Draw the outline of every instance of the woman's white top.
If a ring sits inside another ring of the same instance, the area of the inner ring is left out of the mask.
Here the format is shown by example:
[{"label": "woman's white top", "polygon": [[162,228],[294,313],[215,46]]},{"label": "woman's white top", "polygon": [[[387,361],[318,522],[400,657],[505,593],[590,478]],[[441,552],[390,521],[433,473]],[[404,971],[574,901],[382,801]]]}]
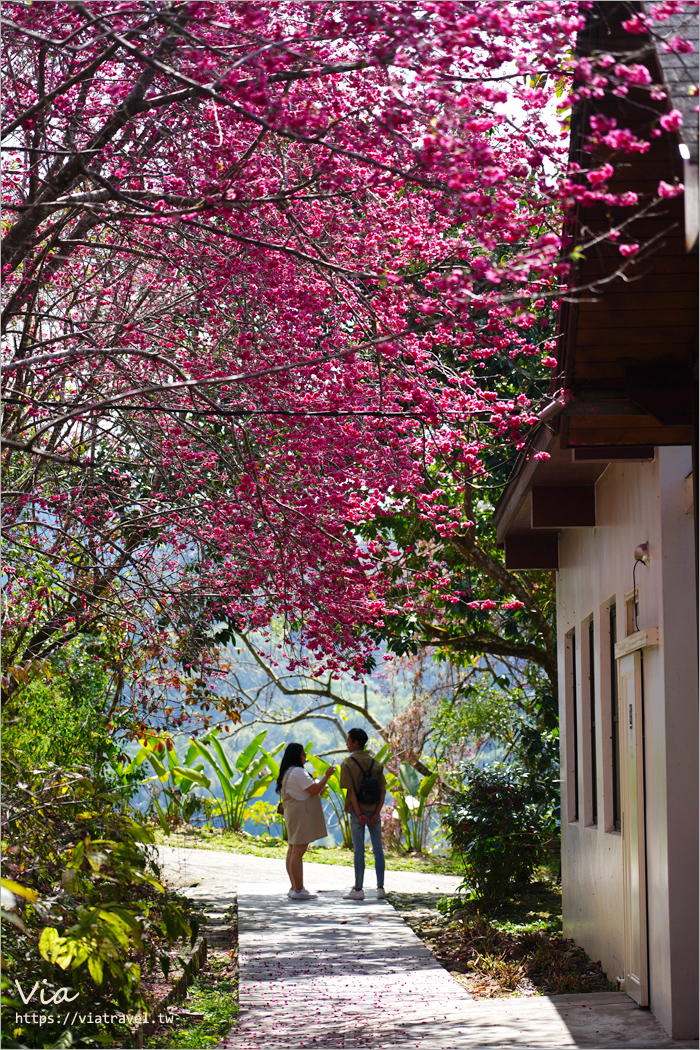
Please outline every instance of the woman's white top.
[{"label": "woman's white top", "polygon": [[311,797],[306,789],[315,782],[313,779],[302,767],[293,767],[286,772],[283,782],[283,789],[293,798],[300,801],[304,801]]}]

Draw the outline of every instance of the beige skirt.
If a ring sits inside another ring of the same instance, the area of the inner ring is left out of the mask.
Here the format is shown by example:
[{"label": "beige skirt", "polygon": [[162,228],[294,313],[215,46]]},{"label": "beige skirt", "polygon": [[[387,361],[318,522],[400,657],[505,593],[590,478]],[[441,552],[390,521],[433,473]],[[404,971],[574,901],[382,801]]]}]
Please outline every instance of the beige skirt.
[{"label": "beige skirt", "polygon": [[282,799],[284,810],[284,818],[287,830],[288,842],[293,845],[306,844],[326,836],[327,832],[320,795],[311,795],[305,800],[296,800],[282,790]]}]

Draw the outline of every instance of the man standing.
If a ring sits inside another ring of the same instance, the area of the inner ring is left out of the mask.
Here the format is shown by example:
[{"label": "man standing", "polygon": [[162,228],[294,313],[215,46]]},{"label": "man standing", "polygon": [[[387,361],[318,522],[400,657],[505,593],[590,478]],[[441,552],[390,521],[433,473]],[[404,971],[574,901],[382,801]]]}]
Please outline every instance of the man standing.
[{"label": "man standing", "polygon": [[349,729],[346,741],[349,757],[342,762],[340,773],[340,787],[347,789],[345,809],[350,815],[354,854],[355,886],[343,898],[347,900],[364,900],[363,884],[365,865],[365,827],[369,832],[374,856],[377,881],[377,898],[385,898],[384,881],[385,863],[382,842],[380,816],[386,793],[386,785],[383,768],[374,758],[371,753],[364,750],[368,737],[362,728]]}]

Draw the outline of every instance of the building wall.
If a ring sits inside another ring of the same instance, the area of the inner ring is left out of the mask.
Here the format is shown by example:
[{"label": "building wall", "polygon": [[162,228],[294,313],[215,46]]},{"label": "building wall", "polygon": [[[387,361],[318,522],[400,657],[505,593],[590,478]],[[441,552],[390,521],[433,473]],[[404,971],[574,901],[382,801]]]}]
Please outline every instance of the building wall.
[{"label": "building wall", "polygon": [[[637,566],[638,628],[659,627],[659,645],[644,651],[650,1007],[673,1038],[694,1038],[697,1034],[698,998],[697,744],[698,735],[694,528],[688,480],[691,467],[690,448],[658,448],[653,463],[611,463],[596,486],[596,528],[567,529],[560,534],[557,593],[562,765],[562,871],[564,931],[601,964],[611,980],[624,976],[622,841],[613,824],[611,693],[608,612],[611,601],[617,605],[617,642],[634,630],[633,611],[626,601],[632,597],[635,547],[648,540],[651,564]],[[592,615],[594,626],[593,683],[595,698],[596,780],[598,804],[597,826],[592,826],[588,661],[588,622]],[[576,630],[575,646],[579,801],[578,821],[573,821],[572,649],[570,631]]]},{"label": "building wall", "polygon": [[654,814],[660,826],[665,819],[668,860],[666,867],[657,873],[658,880],[667,878],[671,963],[669,977],[672,1007],[672,1024],[663,1023],[676,1038],[695,1038],[698,1033],[698,991],[700,984],[698,957],[699,896],[698,847],[699,808],[698,789],[698,696],[697,609],[694,583],[695,563],[692,487],[687,482],[691,456],[674,458],[675,449],[661,449],[660,500],[661,511],[664,665],[664,715],[666,774],[665,812]]}]

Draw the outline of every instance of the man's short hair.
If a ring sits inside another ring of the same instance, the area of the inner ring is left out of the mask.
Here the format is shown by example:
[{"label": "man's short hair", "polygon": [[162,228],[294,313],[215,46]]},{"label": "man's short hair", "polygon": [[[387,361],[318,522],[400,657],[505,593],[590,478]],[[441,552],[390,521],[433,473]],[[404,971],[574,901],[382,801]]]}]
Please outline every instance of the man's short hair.
[{"label": "man's short hair", "polygon": [[368,740],[368,735],[362,728],[351,728],[348,732],[347,737],[360,745],[361,748],[364,748]]}]

